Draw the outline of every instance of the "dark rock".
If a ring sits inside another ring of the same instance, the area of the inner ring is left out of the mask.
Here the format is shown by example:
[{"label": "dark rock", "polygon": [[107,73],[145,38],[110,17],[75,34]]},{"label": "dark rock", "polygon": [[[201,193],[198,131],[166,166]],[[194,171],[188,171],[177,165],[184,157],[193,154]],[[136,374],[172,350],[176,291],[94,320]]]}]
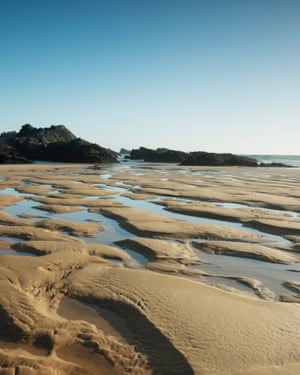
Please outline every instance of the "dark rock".
[{"label": "dark rock", "polygon": [[121,148],[119,154],[121,156],[126,157],[124,156],[129,156],[131,152],[132,151],[124,148]]},{"label": "dark rock", "polygon": [[63,125],[53,126],[46,128],[35,128],[29,124],[24,124],[19,132],[8,132],[0,134],[0,163],[18,163],[29,162],[32,160],[55,161],[60,162],[87,162],[108,163],[117,161],[117,153],[93,143],[78,138]]},{"label": "dark rock", "polygon": [[90,143],[79,138],[77,138],[68,142],[62,142],[50,143],[45,150],[44,156],[44,160],[53,161],[74,162],[101,163],[105,163],[116,162],[117,153],[108,149],[102,147],[96,144]]},{"label": "dark rock", "polygon": [[180,163],[184,161],[188,156],[188,153],[181,151],[165,149],[158,149],[156,150],[152,150],[146,153],[144,160],[148,162],[152,162],[171,163]]},{"label": "dark rock", "polygon": [[191,152],[187,158],[180,165],[192,165],[213,166],[258,166],[256,159],[250,158],[245,156],[241,156],[228,153],[211,153],[199,151],[200,152]]},{"label": "dark rock", "polygon": [[179,163],[186,159],[188,155],[188,154],[182,151],[172,150],[165,148],[159,148],[155,150],[143,147],[138,148],[140,149],[135,149],[131,151],[130,155],[130,159],[135,160],[143,160],[147,162],[175,163]]},{"label": "dark rock", "polygon": [[135,160],[144,160],[147,153],[152,151],[151,149],[143,147],[138,148],[140,149],[135,149],[131,150],[130,157],[130,159]]},{"label": "dark rock", "polygon": [[35,128],[29,124],[25,124],[13,139],[11,144],[15,146],[26,158],[33,160],[48,160],[45,154],[47,153],[46,148],[50,145],[57,143],[62,143],[66,144],[72,140],[76,139],[76,136],[68,130],[65,126],[61,125],[56,126],[52,126],[48,128]]},{"label": "dark rock", "polygon": [[289,168],[293,168],[293,166],[282,163],[277,162],[263,163],[263,162],[259,164],[259,167],[276,167]]},{"label": "dark rock", "polygon": [[29,163],[32,161],[19,154],[17,150],[14,148],[5,144],[1,144],[0,142],[0,164],[6,163],[10,164],[25,163]]},{"label": "dark rock", "polygon": [[143,147],[138,148],[131,151],[130,158],[136,160],[143,160],[149,162],[155,162],[178,163],[182,165],[192,165],[215,166],[258,166],[256,159],[250,158],[245,156],[241,156],[228,153],[211,153],[199,151],[200,152],[193,152],[187,153],[182,151],[172,150],[164,148],[159,148],[155,150]]}]

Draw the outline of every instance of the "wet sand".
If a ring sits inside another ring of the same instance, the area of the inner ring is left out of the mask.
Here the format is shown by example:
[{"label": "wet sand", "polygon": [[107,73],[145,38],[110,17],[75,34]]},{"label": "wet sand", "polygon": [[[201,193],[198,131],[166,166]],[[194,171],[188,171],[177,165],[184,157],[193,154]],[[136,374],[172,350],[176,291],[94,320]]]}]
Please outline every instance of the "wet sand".
[{"label": "wet sand", "polygon": [[[297,374],[300,370],[300,255],[299,250],[300,206],[299,169],[205,168],[128,163],[97,168],[91,165],[71,164],[18,165],[0,166],[0,374],[94,375],[98,374],[169,375],[243,375]],[[262,262],[268,278],[258,272]]]}]

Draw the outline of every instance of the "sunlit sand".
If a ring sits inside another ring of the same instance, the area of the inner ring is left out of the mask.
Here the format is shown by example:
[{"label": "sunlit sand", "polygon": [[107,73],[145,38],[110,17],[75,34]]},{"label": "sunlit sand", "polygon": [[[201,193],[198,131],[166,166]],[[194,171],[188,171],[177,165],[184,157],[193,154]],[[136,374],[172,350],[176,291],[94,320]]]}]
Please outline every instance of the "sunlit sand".
[{"label": "sunlit sand", "polygon": [[[95,167],[81,164],[0,166],[0,208],[0,230],[1,240],[0,263],[0,374],[26,373],[57,375],[131,374],[208,375],[294,375],[300,372],[300,314],[299,255],[300,209],[299,169],[209,168],[138,164]],[[228,262],[221,263],[223,258],[248,262],[236,273],[228,269]],[[255,264],[264,265],[269,274],[263,275],[255,270]]]}]

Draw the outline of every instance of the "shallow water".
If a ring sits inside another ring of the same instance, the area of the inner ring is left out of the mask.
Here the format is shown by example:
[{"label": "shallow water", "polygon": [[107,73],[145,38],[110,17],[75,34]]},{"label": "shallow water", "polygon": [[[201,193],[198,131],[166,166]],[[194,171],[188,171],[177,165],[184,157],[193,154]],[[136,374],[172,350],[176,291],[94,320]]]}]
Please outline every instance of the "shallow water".
[{"label": "shallow water", "polygon": [[[19,218],[19,215],[25,214],[27,215],[40,216],[44,216],[44,211],[42,211],[34,207],[39,205],[39,203],[32,200],[30,198],[26,198],[27,194],[26,195],[23,200],[22,200],[11,206],[6,207],[2,210],[8,213],[14,218]],[[34,217],[29,220],[40,220],[40,218]]]},{"label": "shallow water", "polygon": [[107,180],[111,178],[112,176],[112,174],[110,173],[101,173],[100,176],[102,179]]},{"label": "shallow water", "polygon": [[18,191],[13,188],[9,188],[11,187],[7,188],[4,188],[0,190],[0,194],[14,195],[18,196],[22,195],[22,194],[18,192]]},{"label": "shallow water", "polygon": [[135,200],[119,195],[115,197],[117,201],[127,206],[146,211],[154,213],[171,217],[177,219],[193,223],[194,224],[209,224],[229,227],[242,230],[247,231],[262,237],[264,239],[263,243],[276,243],[279,245],[288,245],[292,242],[280,236],[270,234],[261,231],[257,229],[252,228],[239,223],[208,218],[197,216],[193,216],[186,214],[173,212],[166,209],[160,204],[153,201],[139,200]]},{"label": "shallow water", "polygon": [[28,252],[18,251],[11,249],[7,249],[9,250],[0,250],[0,256],[8,255],[13,256],[36,256],[36,254],[30,253]]},{"label": "shallow water", "polygon": [[234,208],[232,209],[239,208],[248,208],[249,206],[249,205],[237,203],[231,202],[210,202],[213,203],[221,207],[228,208]]},{"label": "shallow water", "polygon": [[[281,284],[285,281],[297,279],[290,270],[292,268],[300,271],[300,263],[293,264],[292,266],[272,263],[246,258],[235,257],[222,255],[214,255],[201,252],[199,256],[201,259],[211,263],[212,264],[205,264],[191,267],[202,270],[217,276],[219,278],[220,276],[241,277],[249,277],[261,281],[265,287],[274,292],[276,298],[283,294],[290,294],[288,290]],[[232,280],[220,279],[224,284],[242,288],[242,286],[236,284],[238,283]],[[208,282],[214,282],[214,278],[208,278]]]},{"label": "shallow water", "polygon": [[124,229],[120,226],[118,222],[103,215],[99,213],[90,212],[84,207],[82,207],[82,210],[77,212],[57,214],[54,213],[49,215],[50,218],[78,222],[94,222],[99,224],[105,228],[105,230],[99,232],[93,237],[84,237],[84,242],[95,243],[101,243],[106,245],[115,246],[114,242],[122,240],[128,238],[134,237],[134,235]]},{"label": "shallow water", "polygon": [[[214,277],[207,277],[206,282],[211,283],[223,284],[236,287],[244,291],[252,291],[248,287],[234,280],[221,278],[222,276],[235,277],[242,276],[260,280],[264,286],[274,292],[277,299],[282,294],[292,294],[289,290],[282,286],[282,282],[299,278],[298,274],[289,271],[290,268],[300,272],[300,264],[288,265],[283,265],[236,257],[221,255],[213,255],[202,253],[200,258],[213,263],[199,266],[192,266],[215,275]],[[99,176],[106,180],[113,180],[114,186],[103,184],[94,184],[112,193],[111,198],[124,205],[138,209],[194,223],[211,224],[240,229],[263,236],[266,244],[272,242],[278,245],[286,245],[291,243],[280,236],[270,235],[264,232],[244,226],[242,224],[220,220],[210,219],[167,211],[160,203],[163,196],[151,201],[131,199],[122,195],[132,190],[132,185],[114,179],[114,175],[124,172],[130,172],[139,176],[155,172],[164,175],[169,174],[168,178],[164,176],[163,181],[172,180],[172,171],[162,166],[158,172],[155,166],[137,163],[121,164],[99,170]],[[23,194],[10,187],[0,190],[0,194],[10,194],[20,196],[24,199],[9,207],[2,209],[16,218],[21,214],[37,216],[31,220],[40,220],[41,216],[45,218],[59,219],[78,222],[97,222],[105,228],[94,237],[82,237],[86,243],[99,243],[117,247],[115,242],[136,236],[122,228],[117,221],[97,213],[89,212],[86,207],[81,207],[82,211],[58,214],[42,211],[34,207],[40,204],[30,199],[34,194]],[[180,175],[192,174],[212,178],[216,175],[221,175],[230,178],[237,178],[226,172],[213,170],[181,169],[183,170],[173,169]],[[147,258],[135,251],[121,248],[126,251],[142,266],[148,262]],[[232,202],[214,202],[225,208],[242,208],[248,205]],[[19,255],[32,256],[32,254],[18,252],[14,250],[2,250],[0,255]],[[284,211],[297,219],[300,215],[292,211]],[[99,198],[94,196],[86,197],[87,201]],[[249,176],[257,178],[255,172],[249,172]],[[51,184],[42,186],[53,188]],[[138,184],[134,187],[142,188]],[[11,241],[16,242],[14,237]],[[274,212],[277,210],[269,210]]]},{"label": "shallow water", "polygon": [[219,276],[206,276],[208,277],[204,277],[205,282],[210,285],[220,287],[223,289],[223,285],[224,286],[228,288],[233,288],[240,291],[244,292],[248,294],[253,295],[255,294],[255,291],[251,288],[235,279],[221,277]]}]

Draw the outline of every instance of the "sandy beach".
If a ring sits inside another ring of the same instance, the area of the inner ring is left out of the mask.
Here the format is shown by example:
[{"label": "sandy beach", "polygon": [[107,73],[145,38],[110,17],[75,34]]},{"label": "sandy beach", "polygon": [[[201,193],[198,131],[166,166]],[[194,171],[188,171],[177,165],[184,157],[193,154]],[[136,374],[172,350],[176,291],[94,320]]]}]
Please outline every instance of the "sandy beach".
[{"label": "sandy beach", "polygon": [[121,163],[116,165],[57,164],[0,165],[0,375],[95,375],[99,374],[166,375],[294,375],[300,372],[300,168],[190,167],[141,163]]}]

